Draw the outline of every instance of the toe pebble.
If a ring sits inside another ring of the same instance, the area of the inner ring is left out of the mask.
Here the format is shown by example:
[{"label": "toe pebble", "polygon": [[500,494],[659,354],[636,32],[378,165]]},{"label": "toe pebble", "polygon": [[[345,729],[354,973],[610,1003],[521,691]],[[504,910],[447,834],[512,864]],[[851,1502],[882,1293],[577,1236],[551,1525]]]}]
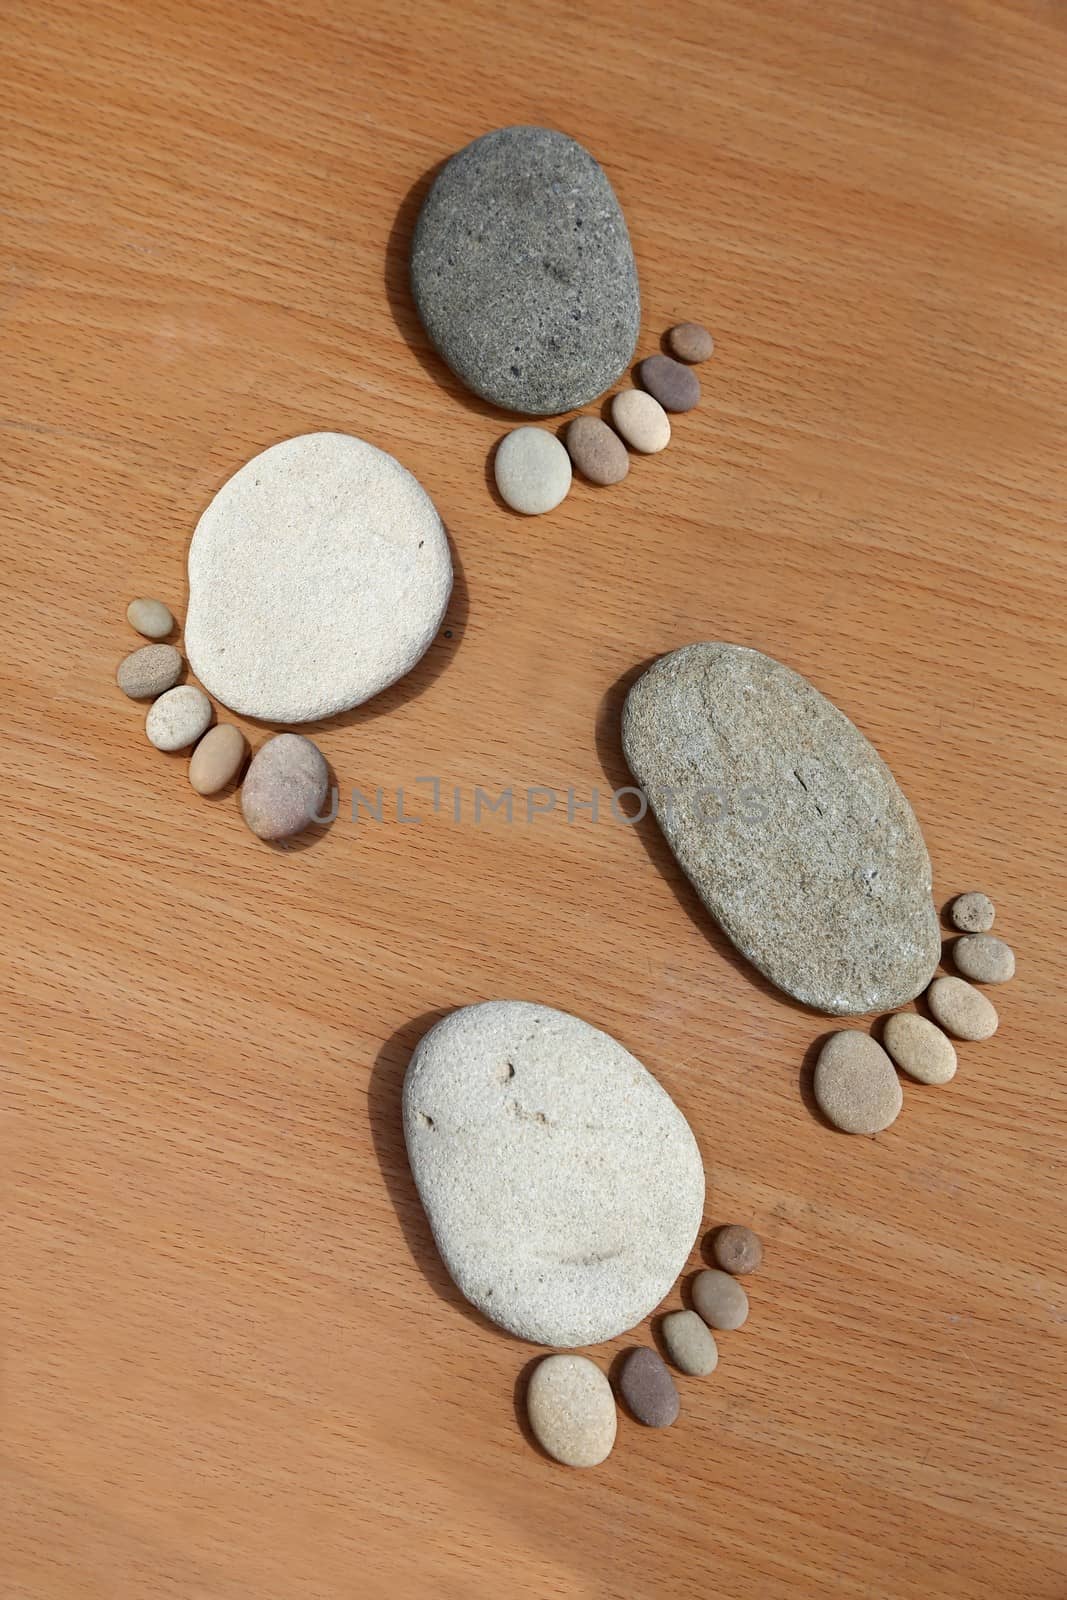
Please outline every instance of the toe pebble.
[{"label": "toe pebble", "polygon": [[171,645],[157,644],[139,648],[125,657],[117,669],[116,681],[125,694],[132,699],[156,698],[175,685],[182,672],[183,660],[179,651]]},{"label": "toe pebble", "polygon": [[980,891],[970,891],[957,896],[952,904],[950,915],[954,926],[961,931],[968,933],[987,932],[992,928],[995,918],[995,906],[991,899]]},{"label": "toe pebble", "polygon": [[963,976],[974,982],[986,984],[997,984],[1009,981],[1015,974],[1015,956],[1011,946],[998,937],[983,933],[964,935],[952,945],[952,956],[956,967]]},{"label": "toe pebble", "polygon": [[672,1361],[685,1375],[704,1376],[714,1371],[718,1362],[718,1351],[713,1335],[704,1321],[695,1311],[681,1310],[669,1314],[664,1317],[661,1329],[663,1340]]},{"label": "toe pebble", "polygon": [[711,1251],[718,1267],[734,1275],[745,1275],[756,1271],[762,1262],[762,1245],[757,1235],[749,1228],[736,1223],[718,1228],[711,1238]]},{"label": "toe pebble", "polygon": [[494,459],[494,474],[501,497],[513,509],[527,515],[542,514],[557,507],[568,493],[572,480],[571,463],[566,448],[555,435],[542,428],[525,426],[513,430],[500,441]]},{"label": "toe pebble", "polygon": [[699,380],[691,368],[665,355],[657,354],[644,359],[638,366],[638,377],[643,387],[661,404],[665,411],[675,413],[688,412],[699,403],[701,393]]},{"label": "toe pebble", "polygon": [[204,796],[210,796],[220,792],[236,777],[247,755],[248,744],[241,730],[232,724],[219,724],[209,730],[197,744],[190,761],[189,782],[196,792]]},{"label": "toe pebble", "polygon": [[692,1297],[694,1308],[710,1327],[721,1330],[733,1330],[741,1327],[747,1319],[749,1306],[746,1291],[736,1278],[722,1270],[708,1269],[699,1273],[692,1284]]},{"label": "toe pebble", "polygon": [[144,598],[132,600],[127,609],[127,618],[133,628],[145,637],[155,640],[165,639],[174,628],[174,618],[169,608],[159,600]]},{"label": "toe pebble", "polygon": [[845,1133],[873,1134],[888,1128],[896,1119],[902,1107],[902,1089],[890,1058],[878,1043],[867,1034],[852,1028],[834,1032],[822,1047],[815,1067],[814,1092],[818,1105],[830,1122]]},{"label": "toe pebble", "polygon": [[631,448],[642,454],[658,453],[666,447],[671,437],[671,426],[663,406],[651,395],[643,390],[631,389],[620,392],[612,400],[612,420],[617,431]]},{"label": "toe pebble", "polygon": [[532,1431],[544,1450],[559,1463],[575,1467],[595,1466],[605,1460],[613,1448],[617,1429],[616,1405],[608,1379],[594,1363],[585,1357],[568,1354],[555,1354],[541,1360],[531,1376],[527,1394],[527,1413]]},{"label": "toe pebble", "polygon": [[675,1423],[679,1413],[679,1396],[668,1367],[657,1352],[647,1347],[638,1347],[628,1353],[622,1364],[618,1382],[622,1397],[633,1416],[640,1422],[651,1427],[665,1427]]},{"label": "toe pebble", "polygon": [[913,1012],[898,1012],[890,1016],[885,1023],[883,1038],[885,1049],[899,1068],[916,1081],[931,1085],[941,1085],[951,1081],[957,1070],[957,1054],[951,1041],[942,1030],[927,1018]]},{"label": "toe pebble", "polygon": [[668,332],[667,341],[672,355],[678,360],[691,364],[699,363],[710,358],[714,349],[714,342],[711,334],[706,328],[696,322],[685,322],[672,327]]},{"label": "toe pebble", "polygon": [[936,978],[927,991],[927,1001],[934,1019],[948,1032],[959,1038],[970,1041],[983,1041],[993,1036],[997,1029],[999,1020],[996,1009],[986,996],[963,979],[951,976]]},{"label": "toe pebble", "polygon": [[148,739],[158,749],[168,752],[182,750],[195,743],[209,726],[213,713],[211,701],[200,689],[189,684],[170,689],[154,702],[148,712],[145,726]]}]

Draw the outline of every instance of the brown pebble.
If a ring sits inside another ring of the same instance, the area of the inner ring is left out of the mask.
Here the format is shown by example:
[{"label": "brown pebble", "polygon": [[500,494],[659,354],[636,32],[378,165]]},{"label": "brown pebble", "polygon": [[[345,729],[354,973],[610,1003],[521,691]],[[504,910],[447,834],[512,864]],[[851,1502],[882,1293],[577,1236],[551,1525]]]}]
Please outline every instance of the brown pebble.
[{"label": "brown pebble", "polygon": [[757,1235],[747,1226],[734,1224],[721,1227],[714,1232],[711,1242],[711,1253],[718,1267],[733,1275],[744,1275],[756,1271],[762,1262],[762,1245]]},{"label": "brown pebble", "polygon": [[816,1062],[813,1088],[818,1105],[829,1121],[844,1132],[852,1134],[875,1134],[889,1127],[899,1115],[903,1098],[900,1082],[889,1057],[879,1044],[867,1034],[853,1028],[834,1032],[823,1045]]},{"label": "brown pebble", "polygon": [[961,978],[950,976],[936,978],[928,989],[926,998],[935,1020],[948,1032],[968,1041],[982,1041],[991,1037],[997,1030],[999,1019],[995,1008],[985,995]]},{"label": "brown pebble", "polygon": [[630,1351],[624,1359],[619,1376],[619,1388],[624,1401],[636,1420],[650,1427],[665,1427],[674,1423],[679,1413],[679,1396],[672,1377],[664,1361],[657,1352],[647,1347],[639,1347]]},{"label": "brown pebble", "polygon": [[190,784],[199,795],[206,796],[217,794],[229,784],[239,771],[246,757],[248,746],[242,730],[232,724],[219,724],[208,731],[196,746],[191,759],[188,773]]},{"label": "brown pebble", "polygon": [[697,1274],[691,1286],[693,1307],[710,1327],[721,1330],[733,1330],[742,1326],[747,1319],[749,1306],[746,1290],[734,1277],[720,1270],[708,1269]]},{"label": "brown pebble", "polygon": [[714,349],[714,342],[711,334],[706,328],[696,322],[685,322],[672,327],[667,334],[667,340],[672,356],[685,363],[700,363],[710,358]]},{"label": "brown pebble", "polygon": [[253,833],[266,841],[277,841],[297,835],[316,817],[322,815],[329,783],[329,772],[326,761],[314,743],[302,735],[283,733],[268,740],[253,757],[241,790],[241,808],[244,819]]},{"label": "brown pebble", "polygon": [[176,684],[182,672],[183,662],[180,652],[172,645],[156,644],[141,647],[125,657],[117,669],[116,680],[118,685],[129,698],[136,699],[157,698]]},{"label": "brown pebble", "polygon": [[657,399],[666,412],[681,413],[693,409],[699,402],[701,394],[700,385],[695,373],[688,367],[661,353],[645,358],[638,366],[638,377],[643,387]]},{"label": "brown pebble", "polygon": [[980,891],[969,891],[956,897],[950,909],[950,916],[954,926],[961,931],[967,933],[987,932],[992,928],[995,918],[995,906],[991,899]]},{"label": "brown pebble", "polygon": [[594,416],[585,415],[574,418],[567,429],[566,446],[575,468],[589,481],[598,485],[612,485],[624,479],[629,469],[629,455],[623,442],[615,431],[603,420]]},{"label": "brown pebble", "polygon": [[1009,981],[1015,974],[1015,956],[1011,946],[1001,939],[989,934],[980,933],[966,935],[956,940],[952,947],[952,958],[959,972],[971,981],[986,984],[996,984]]}]

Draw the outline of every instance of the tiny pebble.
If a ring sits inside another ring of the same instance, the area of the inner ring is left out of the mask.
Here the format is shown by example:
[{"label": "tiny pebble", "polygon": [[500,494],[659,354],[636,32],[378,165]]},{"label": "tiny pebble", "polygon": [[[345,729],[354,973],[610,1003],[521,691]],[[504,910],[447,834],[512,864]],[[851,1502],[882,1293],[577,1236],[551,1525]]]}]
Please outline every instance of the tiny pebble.
[{"label": "tiny pebble", "polygon": [[638,377],[642,385],[663,407],[665,411],[676,413],[688,412],[699,403],[701,395],[699,380],[691,368],[663,354],[656,354],[642,360],[638,368]]},{"label": "tiny pebble", "polygon": [[204,796],[214,795],[224,789],[238,773],[247,753],[247,742],[241,730],[233,724],[219,724],[208,731],[196,746],[189,765],[189,782],[196,792]]},{"label": "tiny pebble", "polygon": [[329,768],[318,747],[305,736],[284,732],[268,740],[252,758],[241,789],[241,807],[244,820],[253,833],[267,841],[286,839],[300,833],[314,817],[322,816],[329,783]]},{"label": "tiny pebble", "polygon": [[642,454],[658,453],[666,447],[671,437],[671,425],[664,409],[652,395],[642,390],[631,389],[622,391],[613,397],[611,408],[614,426],[630,447]]},{"label": "tiny pebble", "polygon": [[607,1458],[614,1445],[617,1428],[616,1405],[608,1379],[594,1363],[585,1357],[568,1354],[555,1354],[542,1359],[532,1374],[527,1393],[527,1412],[532,1431],[544,1450],[562,1464],[577,1467],[595,1466]]},{"label": "tiny pebble", "polygon": [[991,899],[980,891],[970,891],[957,896],[953,902],[950,911],[951,920],[956,928],[965,933],[987,932],[992,928],[995,918],[995,907]]},{"label": "tiny pebble", "polygon": [[668,1367],[657,1352],[647,1347],[639,1347],[629,1351],[622,1364],[618,1381],[621,1394],[628,1408],[637,1421],[651,1427],[665,1427],[674,1423],[678,1417],[680,1404],[678,1393]]},{"label": "tiny pebble", "polygon": [[139,648],[126,656],[117,669],[116,678],[118,685],[128,697],[135,699],[155,698],[174,686],[182,672],[183,660],[179,651],[171,645],[156,644]]},{"label": "tiny pebble", "polygon": [[741,1327],[747,1319],[749,1306],[745,1289],[732,1275],[717,1269],[706,1269],[698,1274],[692,1283],[692,1297],[694,1308],[710,1327],[722,1330],[733,1330]]},{"label": "tiny pebble", "polygon": [[952,947],[952,956],[956,967],[963,976],[975,982],[987,984],[996,984],[1008,981],[1015,975],[1015,956],[1012,947],[998,937],[983,933],[966,935],[956,940]]},{"label": "tiny pebble", "polygon": [[949,1033],[969,1041],[981,1041],[989,1038],[996,1032],[999,1020],[995,1007],[985,995],[960,978],[951,976],[935,978],[927,992],[927,1002],[936,1021]]},{"label": "tiny pebble", "polygon": [[713,1336],[705,1322],[695,1311],[681,1310],[666,1315],[662,1322],[661,1333],[671,1359],[683,1374],[705,1377],[715,1370],[718,1362],[718,1350]]},{"label": "tiny pebble", "polygon": [[718,1266],[723,1270],[734,1275],[742,1275],[752,1273],[758,1269],[762,1260],[762,1245],[754,1231],[743,1225],[733,1224],[718,1228],[712,1236],[711,1245],[712,1254]]},{"label": "tiny pebble", "polygon": [[667,334],[667,341],[672,354],[676,359],[688,363],[699,363],[710,358],[714,349],[714,342],[711,334],[703,325],[693,322],[685,322],[672,327]]},{"label": "tiny pebble", "polygon": [[159,600],[144,598],[132,600],[127,609],[127,618],[133,628],[147,638],[158,640],[165,639],[174,628],[174,618],[169,608]]},{"label": "tiny pebble", "polygon": [[555,435],[542,428],[525,426],[513,430],[500,441],[494,459],[495,478],[500,495],[512,509],[528,515],[542,514],[557,507],[568,493],[572,482],[571,463],[566,448]]},{"label": "tiny pebble", "polygon": [[895,1121],[901,1109],[903,1098],[901,1085],[889,1056],[873,1038],[857,1030],[845,1029],[832,1034],[820,1051],[814,1074],[814,1093],[820,1108],[831,1123],[846,1133],[873,1134],[884,1130]]},{"label": "tiny pebble", "polygon": [[192,685],[184,685],[170,689],[156,700],[149,709],[145,726],[148,739],[158,749],[168,752],[181,750],[196,742],[209,725],[213,714],[212,703],[200,689]]},{"label": "tiny pebble", "polygon": [[883,1038],[885,1048],[896,1064],[912,1078],[926,1084],[938,1085],[950,1082],[957,1070],[957,1055],[951,1040],[930,1020],[914,1012],[897,1012],[888,1018],[884,1027]]},{"label": "tiny pebble", "polygon": [[616,432],[598,417],[586,415],[574,418],[567,429],[566,446],[575,468],[590,482],[600,485],[612,485],[624,479],[629,469],[629,459],[625,446]]}]

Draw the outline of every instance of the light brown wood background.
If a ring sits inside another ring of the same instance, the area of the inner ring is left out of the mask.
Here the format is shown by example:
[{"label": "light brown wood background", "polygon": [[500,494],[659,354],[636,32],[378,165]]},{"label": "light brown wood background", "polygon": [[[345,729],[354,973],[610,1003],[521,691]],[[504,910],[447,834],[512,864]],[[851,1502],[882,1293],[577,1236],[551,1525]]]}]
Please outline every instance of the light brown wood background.
[{"label": "light brown wood background", "polygon": [[[18,1600],[492,1600],[1065,1596],[1063,768],[1067,49],[1062,5],[886,0],[645,5],[355,0],[6,0],[3,11],[0,309],[5,965],[2,1253],[5,1288],[1,1592]],[[877,1141],[836,1136],[809,1109],[811,1047],[829,1026],[758,981],[707,923],[652,827],[553,816],[478,826],[413,799],[421,824],[339,822],[307,849],[270,851],[244,830],[233,799],[200,801],[112,683],[135,593],[184,605],[186,544],[208,497],[247,456],[289,433],[347,429],[397,454],[433,494],[454,540],[458,580],[446,630],[407,682],[317,733],[345,794],[437,775],[469,805],[475,784],[589,792],[625,782],[616,729],[622,692],[635,666],[686,641],[721,637],[765,649],[812,677],[876,741],[918,809],[935,863],[937,897],[985,887],[1019,959],[993,1042],[962,1047],[959,1077],[944,1091],[907,1085],[902,1118]],[[528,997],[572,1010],[616,1035],[655,1071],[692,1121],[709,1170],[708,1222],[750,1220],[767,1241],[747,1329],[724,1339],[714,1379],[683,1382],[683,1418],[665,1434],[623,1420],[610,1463],[585,1475],[554,1467],[523,1437],[519,1401],[534,1350],[485,1324],[459,1300],[434,1253],[406,1168],[397,1113],[401,1074],[427,1018],[490,995]],[[406,294],[405,249],[427,173],[473,135],[514,120],[565,128],[602,158],[626,209],[642,276],[644,355],[677,317],[704,318],[719,339],[701,407],[614,491],[578,486],[557,514],[523,521],[493,501],[485,463],[507,420],[463,393],[427,348]]]}]

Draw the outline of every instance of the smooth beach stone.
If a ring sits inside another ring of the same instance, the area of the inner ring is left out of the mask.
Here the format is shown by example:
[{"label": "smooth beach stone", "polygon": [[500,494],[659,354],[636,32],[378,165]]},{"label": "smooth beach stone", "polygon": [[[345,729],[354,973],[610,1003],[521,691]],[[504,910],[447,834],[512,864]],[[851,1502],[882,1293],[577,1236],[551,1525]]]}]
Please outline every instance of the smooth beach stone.
[{"label": "smooth beach stone", "polygon": [[567,450],[557,437],[542,427],[524,426],[512,431],[501,440],[494,457],[494,474],[500,495],[512,509],[528,515],[540,514],[553,509],[566,497],[571,485],[571,465]]},{"label": "smooth beach stone", "polygon": [[663,354],[656,354],[642,360],[638,368],[638,377],[643,386],[662,406],[667,413],[687,413],[699,403],[701,392],[698,378],[690,368]]},{"label": "smooth beach stone", "polygon": [[948,1032],[959,1038],[970,1041],[983,1041],[993,1036],[997,1029],[999,1020],[996,1009],[986,996],[963,979],[945,975],[934,980],[927,992],[927,1002],[936,1021]]},{"label": "smooth beach stone", "polygon": [[901,1085],[888,1054],[873,1038],[856,1030],[842,1030],[832,1035],[821,1049],[815,1068],[814,1091],[817,1102],[824,1115],[839,1129],[849,1134],[875,1134],[889,1127],[899,1115],[903,1101]]},{"label": "smooth beach stone", "polygon": [[1015,956],[1011,946],[1001,939],[989,934],[980,933],[966,935],[956,940],[952,946],[952,955],[954,963],[960,973],[971,981],[986,984],[996,984],[1006,982],[1013,978],[1015,973]]},{"label": "smooth beach stone", "polygon": [[542,1359],[535,1368],[529,1383],[526,1400],[528,1418],[534,1435],[547,1454],[562,1464],[574,1467],[590,1467],[600,1464],[611,1453],[617,1433],[617,1411],[609,1380],[594,1363],[586,1357],[558,1353]]},{"label": "smooth beach stone", "polygon": [[190,684],[169,689],[154,702],[148,711],[145,728],[148,739],[158,749],[168,752],[182,750],[195,743],[211,723],[213,710],[210,699],[198,688]]},{"label": "smooth beach stone", "polygon": [[221,791],[236,777],[246,757],[248,746],[244,734],[234,724],[219,724],[208,731],[197,744],[190,761],[189,780],[194,790],[202,796],[211,796]]},{"label": "smooth beach stone", "polygon": [[683,1115],[654,1077],[617,1040],[571,1015],[535,1003],[491,1001],[456,1010],[430,1030],[415,1049],[402,1090],[404,1132],[414,1179],[444,1263],[461,1292],[492,1321],[535,1343],[566,1347],[596,1344],[634,1327],[659,1304],[675,1282],[694,1243],[703,1208],[704,1174],[699,1150]]},{"label": "smooth beach stone", "polygon": [[957,1055],[951,1040],[930,1020],[916,1013],[896,1012],[887,1019],[883,1033],[884,1047],[898,1067],[915,1080],[926,1084],[939,1085],[949,1082],[957,1071]]},{"label": "smooth beach stone", "polygon": [[950,916],[955,927],[964,933],[980,933],[987,932],[992,928],[995,918],[995,906],[991,899],[980,891],[970,891],[957,896],[951,907]]},{"label": "smooth beach stone", "polygon": [[116,680],[118,685],[129,698],[136,699],[155,698],[176,685],[183,669],[183,660],[179,651],[171,645],[156,644],[139,648],[126,656],[117,669]]},{"label": "smooth beach stone", "polygon": [[617,433],[600,418],[586,415],[575,418],[568,426],[566,437],[566,447],[575,468],[590,482],[604,486],[616,484],[626,477],[629,469],[629,457],[624,444]]},{"label": "smooth beach stone", "polygon": [[711,334],[706,328],[696,322],[686,322],[673,327],[668,331],[667,340],[671,353],[677,360],[689,363],[699,363],[710,358],[714,349],[714,342]]},{"label": "smooth beach stone", "polygon": [[636,266],[625,220],[606,174],[586,149],[562,133],[535,126],[512,126],[483,135],[452,157],[433,183],[419,214],[411,249],[411,287],[419,315],[438,353],[470,389],[498,406],[528,415],[553,415],[585,404],[610,388],[632,358],[641,318]]},{"label": "smooth beach stone", "polygon": [[762,1246],[759,1238],[752,1229],[738,1224],[719,1227],[712,1236],[711,1251],[718,1267],[734,1275],[744,1275],[757,1271],[762,1261]]},{"label": "smooth beach stone", "polygon": [[636,1420],[650,1427],[668,1427],[677,1420],[680,1407],[679,1396],[674,1381],[666,1364],[657,1352],[647,1347],[638,1347],[629,1352],[623,1360],[618,1379],[620,1392],[625,1403]]},{"label": "smooth beach stone", "polygon": [[741,952],[775,985],[819,1011],[845,1016],[895,1008],[924,990],[941,958],[941,936],[933,900],[929,858],[916,817],[883,760],[848,718],[798,673],[755,650],[723,642],[691,645],[659,659],[630,689],[623,714],[622,737],[627,761],[676,857],[707,908]]},{"label": "smooth beach stone", "polygon": [[277,841],[294,836],[323,814],[329,783],[329,770],[323,755],[311,740],[301,735],[283,733],[268,740],[253,757],[242,785],[240,799],[242,814],[251,831],[265,841]]},{"label": "smooth beach stone", "polygon": [[665,1315],[661,1327],[661,1333],[671,1359],[681,1372],[693,1376],[706,1376],[714,1371],[718,1363],[718,1350],[713,1336],[705,1322],[695,1311],[681,1310]]},{"label": "smooth beach stone", "polygon": [[155,640],[165,639],[174,628],[174,619],[170,610],[163,602],[153,599],[142,598],[131,601],[127,609],[127,618],[133,628],[145,637]]},{"label": "smooth beach stone", "polygon": [[188,555],[190,593],[184,640],[195,674],[222,703],[244,716],[295,724],[332,715],[366,701],[407,673],[430,646],[442,621],[451,590],[452,566],[446,533],[431,500],[413,476],[389,454],[347,434],[322,432],[288,439],[253,457],[220,489],[199,520]]},{"label": "smooth beach stone", "polygon": [[696,1275],[691,1287],[693,1305],[696,1311],[711,1328],[725,1331],[739,1329],[747,1320],[749,1305],[746,1291],[734,1276],[717,1269],[707,1269]]},{"label": "smooth beach stone", "polygon": [[653,396],[643,390],[629,389],[616,394],[611,402],[612,421],[619,434],[631,448],[643,454],[658,453],[666,447],[671,437],[671,425],[663,408]]}]

